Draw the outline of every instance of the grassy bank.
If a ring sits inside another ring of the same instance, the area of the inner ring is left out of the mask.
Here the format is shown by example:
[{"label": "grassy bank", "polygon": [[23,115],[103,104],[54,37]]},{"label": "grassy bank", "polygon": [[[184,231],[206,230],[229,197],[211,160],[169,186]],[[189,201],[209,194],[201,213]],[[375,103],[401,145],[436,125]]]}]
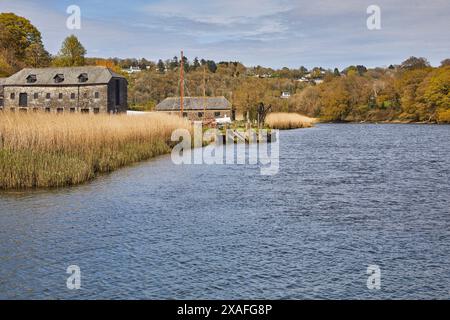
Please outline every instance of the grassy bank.
[{"label": "grassy bank", "polygon": [[123,166],[169,152],[171,145],[170,138],[172,131],[178,128],[190,128],[189,122],[178,117],[161,114],[153,114],[139,117],[99,115],[66,115],[0,113],[0,189],[15,189],[49,187],[59,187],[78,184],[93,178],[100,173],[113,171]]},{"label": "grassy bank", "polygon": [[270,128],[275,129],[279,129],[283,130],[286,129],[307,128],[312,127],[317,120],[313,118],[308,117],[295,113],[272,113],[267,116],[266,122]]}]

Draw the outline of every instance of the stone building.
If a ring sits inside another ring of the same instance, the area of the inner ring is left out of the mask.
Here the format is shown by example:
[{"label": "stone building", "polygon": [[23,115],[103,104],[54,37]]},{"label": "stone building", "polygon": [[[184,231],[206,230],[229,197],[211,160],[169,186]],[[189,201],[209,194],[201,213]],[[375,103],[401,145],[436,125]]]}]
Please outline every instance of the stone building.
[{"label": "stone building", "polygon": [[127,112],[127,79],[105,67],[86,66],[85,67],[26,69],[22,70],[3,81],[4,96],[2,109],[12,111],[41,111],[59,113],[67,112],[76,113],[114,113]]},{"label": "stone building", "polygon": [[[234,115],[231,104],[224,96],[220,97],[185,97],[183,100],[183,116],[191,120],[215,119],[227,116],[233,119]],[[180,113],[180,98],[167,98],[156,106],[156,111],[179,115]]]},{"label": "stone building", "polygon": [[4,96],[3,91],[3,85],[6,79],[7,78],[0,78],[0,108],[4,107],[3,106],[3,100]]}]

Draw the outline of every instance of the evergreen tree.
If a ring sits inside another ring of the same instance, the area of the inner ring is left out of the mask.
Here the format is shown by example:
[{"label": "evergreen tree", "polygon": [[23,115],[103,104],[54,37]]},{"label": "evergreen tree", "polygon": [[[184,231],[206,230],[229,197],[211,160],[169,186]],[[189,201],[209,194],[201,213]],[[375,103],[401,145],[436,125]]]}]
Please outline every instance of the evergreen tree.
[{"label": "evergreen tree", "polygon": [[161,60],[163,59],[159,59],[158,63],[157,64],[157,68],[160,73],[165,73],[165,65],[163,61]]}]

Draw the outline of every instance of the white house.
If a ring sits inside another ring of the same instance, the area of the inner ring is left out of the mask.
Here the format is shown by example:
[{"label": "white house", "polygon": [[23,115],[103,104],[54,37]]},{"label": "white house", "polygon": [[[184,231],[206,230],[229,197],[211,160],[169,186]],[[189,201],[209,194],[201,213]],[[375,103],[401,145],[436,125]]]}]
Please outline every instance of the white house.
[{"label": "white house", "polygon": [[281,97],[279,98],[286,99],[287,99],[291,97],[291,96],[290,92],[282,92]]},{"label": "white house", "polygon": [[138,67],[130,66],[131,67],[127,69],[123,69],[122,71],[127,73],[130,74],[142,72],[140,71],[142,70]]}]

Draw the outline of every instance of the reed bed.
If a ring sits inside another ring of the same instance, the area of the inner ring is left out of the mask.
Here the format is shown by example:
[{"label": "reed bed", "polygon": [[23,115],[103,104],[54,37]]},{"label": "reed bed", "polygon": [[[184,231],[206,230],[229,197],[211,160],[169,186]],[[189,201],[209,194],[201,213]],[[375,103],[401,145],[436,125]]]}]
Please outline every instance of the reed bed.
[{"label": "reed bed", "polygon": [[100,173],[109,172],[129,164],[169,152],[173,144],[170,140],[173,130],[180,128],[190,129],[190,123],[180,117],[163,114],[153,114],[141,116],[111,115],[89,115],[73,114],[55,115],[40,113],[5,113],[0,113],[0,189],[15,189],[53,187],[59,187],[78,184],[91,179]]},{"label": "reed bed", "polygon": [[295,113],[271,113],[266,117],[266,122],[270,128],[275,129],[279,129],[284,130],[289,129],[304,128],[308,128],[313,126],[317,121],[317,119],[308,117]]}]

